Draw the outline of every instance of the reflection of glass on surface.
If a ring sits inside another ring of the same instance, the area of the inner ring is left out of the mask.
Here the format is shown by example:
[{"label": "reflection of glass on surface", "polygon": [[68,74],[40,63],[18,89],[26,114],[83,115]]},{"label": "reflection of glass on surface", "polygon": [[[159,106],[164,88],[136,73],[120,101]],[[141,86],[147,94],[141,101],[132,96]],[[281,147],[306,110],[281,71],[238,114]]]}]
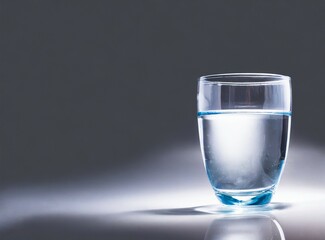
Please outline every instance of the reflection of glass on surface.
[{"label": "reflection of glass on surface", "polygon": [[220,219],[214,220],[211,224],[205,236],[205,240],[247,240],[245,239],[254,240],[284,240],[285,238],[283,231],[279,223],[274,219],[268,216],[262,215],[255,215],[251,216],[246,216],[228,217]]}]

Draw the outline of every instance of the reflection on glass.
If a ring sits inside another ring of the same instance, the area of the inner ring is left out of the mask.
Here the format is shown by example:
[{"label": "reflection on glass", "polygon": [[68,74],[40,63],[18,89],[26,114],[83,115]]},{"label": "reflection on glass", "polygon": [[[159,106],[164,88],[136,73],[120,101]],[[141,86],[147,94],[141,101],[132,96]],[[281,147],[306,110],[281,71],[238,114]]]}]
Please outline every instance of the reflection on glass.
[{"label": "reflection on glass", "polygon": [[247,240],[245,239],[254,240],[284,240],[285,238],[283,231],[279,223],[274,219],[268,216],[262,215],[255,215],[251,216],[244,216],[228,217],[220,219],[214,220],[211,224],[205,236],[205,240]]}]

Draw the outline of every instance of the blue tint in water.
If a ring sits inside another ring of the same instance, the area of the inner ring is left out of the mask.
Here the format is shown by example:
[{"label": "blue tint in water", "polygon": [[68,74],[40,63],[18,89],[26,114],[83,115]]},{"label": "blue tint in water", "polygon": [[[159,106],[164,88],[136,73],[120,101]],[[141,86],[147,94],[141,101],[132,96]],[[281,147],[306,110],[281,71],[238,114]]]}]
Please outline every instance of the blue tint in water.
[{"label": "blue tint in water", "polygon": [[272,194],[280,178],[286,157],[287,151],[291,115],[289,113],[264,111],[228,111],[219,112],[202,112],[198,113],[199,130],[201,147],[205,166],[211,184],[216,194],[224,204],[241,204],[245,205],[258,204],[266,204],[271,200]]}]

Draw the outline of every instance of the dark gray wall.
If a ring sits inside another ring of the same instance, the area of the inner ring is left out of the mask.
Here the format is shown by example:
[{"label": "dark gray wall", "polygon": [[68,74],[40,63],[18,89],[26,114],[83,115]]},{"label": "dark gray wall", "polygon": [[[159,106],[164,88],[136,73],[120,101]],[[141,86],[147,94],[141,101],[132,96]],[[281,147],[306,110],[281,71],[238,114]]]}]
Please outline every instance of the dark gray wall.
[{"label": "dark gray wall", "polygon": [[294,111],[293,120],[293,135],[320,144],[325,144],[324,78],[325,72],[325,1],[149,1],[1,1],[0,6],[1,29],[0,44],[0,137],[1,159],[0,176],[3,187],[14,183],[55,181],[97,173],[122,171],[125,166],[136,165],[135,159],[143,154],[170,144],[197,140],[196,111],[196,80],[199,75],[227,72],[269,72],[290,75],[293,80]]}]

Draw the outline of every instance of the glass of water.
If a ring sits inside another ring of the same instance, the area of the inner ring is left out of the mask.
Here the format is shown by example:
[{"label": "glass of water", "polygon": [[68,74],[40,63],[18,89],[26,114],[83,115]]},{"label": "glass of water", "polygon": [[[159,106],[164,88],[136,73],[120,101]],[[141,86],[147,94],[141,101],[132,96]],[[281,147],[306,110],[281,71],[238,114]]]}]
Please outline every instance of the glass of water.
[{"label": "glass of water", "polygon": [[291,118],[291,86],[290,77],[276,74],[252,73],[234,73],[230,74],[219,74],[203,76],[198,81],[198,119],[200,142],[204,163],[209,180],[217,197],[224,205],[263,205],[269,203],[280,179],[285,163],[289,141]]}]

